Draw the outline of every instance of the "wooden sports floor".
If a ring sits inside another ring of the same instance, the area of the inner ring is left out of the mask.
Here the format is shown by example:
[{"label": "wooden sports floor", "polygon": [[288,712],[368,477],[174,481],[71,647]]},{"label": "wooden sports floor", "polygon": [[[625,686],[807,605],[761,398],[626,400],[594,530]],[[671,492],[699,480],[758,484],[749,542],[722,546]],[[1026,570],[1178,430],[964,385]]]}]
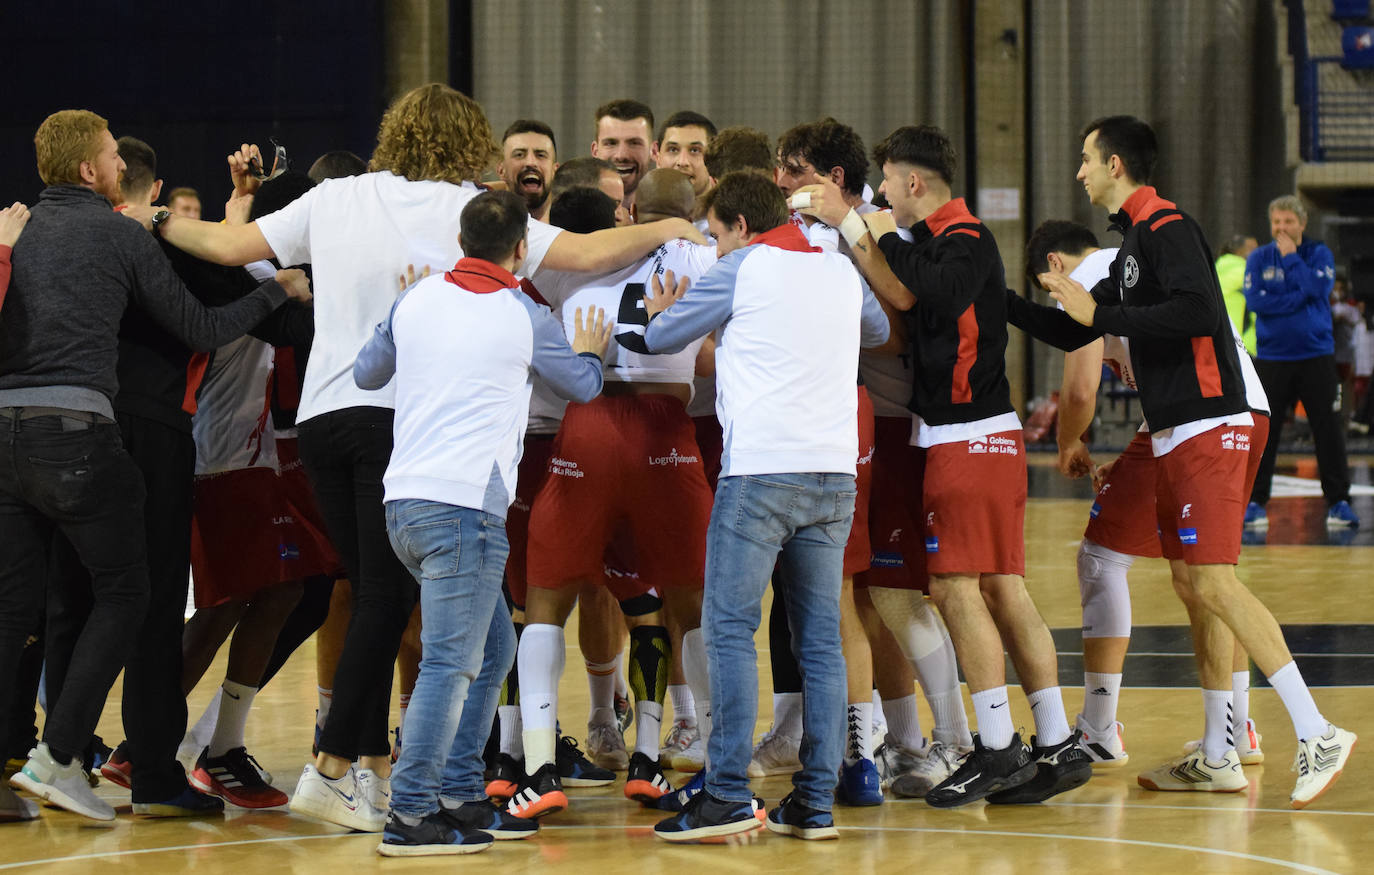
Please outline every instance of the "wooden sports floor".
[{"label": "wooden sports floor", "polygon": [[[1165,564],[1142,560],[1132,574],[1136,633],[1120,705],[1130,763],[1044,805],[936,810],[919,801],[891,799],[878,808],[835,809],[840,841],[808,843],[760,831],[750,841],[723,846],[670,846],[649,834],[658,817],[623,798],[620,786],[570,792],[572,808],[545,821],[539,836],[524,842],[504,842],[476,856],[384,860],[375,854],[378,836],[353,834],[279,810],[230,812],[207,820],[141,820],[129,814],[128,793],[106,783],[98,790],[122,811],[108,826],[48,808],[38,822],[0,826],[0,868],[51,873],[194,871],[200,875],[290,872],[450,871],[646,873],[651,872],[865,872],[924,871],[948,873],[1277,872],[1374,872],[1374,562],[1374,499],[1360,494],[1353,503],[1367,526],[1350,536],[1327,537],[1320,498],[1280,498],[1271,503],[1268,544],[1245,547],[1239,573],[1278,616],[1326,717],[1364,736],[1340,782],[1311,808],[1297,813],[1288,807],[1295,736],[1275,693],[1260,683],[1252,690],[1251,712],[1264,736],[1265,765],[1246,768],[1252,787],[1244,794],[1206,795],[1149,793],[1136,786],[1136,773],[1174,755],[1202,730],[1201,703],[1188,651],[1185,613],[1173,596]],[[1026,529],[1028,584],[1058,642],[1066,708],[1071,719],[1082,703],[1080,620],[1073,559],[1087,514],[1086,487],[1067,483],[1034,456]],[[309,749],[315,702],[313,647],[307,644],[257,700],[248,731],[250,749],[283,790],[292,791]],[[579,726],[588,704],[580,656],[570,653],[562,688],[563,725]],[[98,731],[111,743],[122,737],[115,689]],[[770,687],[766,658],[761,660],[759,733],[769,727]],[[789,790],[786,777],[756,781],[755,791],[773,805]],[[221,660],[190,702],[193,720],[224,673]],[[1351,459],[1355,481],[1370,484],[1369,459]],[[1023,698],[1012,696],[1017,724],[1034,726]]]}]

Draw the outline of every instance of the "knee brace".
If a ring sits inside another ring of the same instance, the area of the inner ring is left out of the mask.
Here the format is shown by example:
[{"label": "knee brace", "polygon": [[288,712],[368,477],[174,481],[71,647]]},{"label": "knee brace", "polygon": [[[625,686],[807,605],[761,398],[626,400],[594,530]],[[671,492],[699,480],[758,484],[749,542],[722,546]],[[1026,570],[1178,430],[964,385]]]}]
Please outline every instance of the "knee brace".
[{"label": "knee brace", "polygon": [[1086,638],[1123,638],[1131,636],[1131,610],[1127,576],[1135,557],[1114,551],[1085,539],[1081,542],[1077,558],[1077,566],[1082,608],[1082,635]]}]

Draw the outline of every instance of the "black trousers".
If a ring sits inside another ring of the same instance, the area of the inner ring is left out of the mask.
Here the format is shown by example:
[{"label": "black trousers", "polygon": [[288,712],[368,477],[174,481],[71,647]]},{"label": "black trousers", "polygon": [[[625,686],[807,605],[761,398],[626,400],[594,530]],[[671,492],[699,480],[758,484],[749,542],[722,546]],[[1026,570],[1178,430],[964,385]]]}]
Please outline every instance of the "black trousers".
[{"label": "black trousers", "polygon": [[355,407],[318,415],[298,424],[300,455],[332,541],[342,560],[352,585],[352,613],[335,677],[332,706],[318,746],[321,752],[348,759],[389,754],[388,723],[393,670],[401,639],[418,594],[418,585],[392,550],[386,528],[382,480],[392,449],[393,411],[385,408]]},{"label": "black trousers", "polygon": [[[0,738],[11,738],[16,711],[15,691],[22,651],[42,612],[54,538],[60,533],[70,545],[76,561],[88,575],[81,613],[64,617],[65,626],[54,627],[54,617],[48,616],[47,653],[60,661],[61,681],[50,687],[43,740],[60,755],[77,756],[87,746],[111,688],[129,656],[150,601],[143,518],[145,488],[136,465],[123,447],[119,430],[113,423],[91,421],[90,416],[41,416],[24,420],[14,407],[0,412]],[[54,639],[64,642],[61,653],[53,648]]]},{"label": "black trousers", "polygon": [[1294,361],[1255,360],[1255,366],[1269,401],[1271,412],[1271,431],[1263,454],[1250,500],[1261,505],[1266,504],[1271,494],[1271,486],[1283,422],[1296,401],[1302,401],[1312,431],[1323,495],[1328,505],[1349,499],[1350,482],[1340,402],[1340,381],[1332,355]]}]

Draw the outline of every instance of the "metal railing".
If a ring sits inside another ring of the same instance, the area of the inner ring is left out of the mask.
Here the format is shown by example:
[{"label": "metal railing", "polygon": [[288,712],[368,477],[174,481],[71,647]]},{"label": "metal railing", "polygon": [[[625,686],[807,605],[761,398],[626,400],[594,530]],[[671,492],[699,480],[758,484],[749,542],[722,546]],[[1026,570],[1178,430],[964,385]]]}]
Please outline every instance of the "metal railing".
[{"label": "metal railing", "polygon": [[1354,161],[1374,161],[1374,71],[1352,71],[1341,67],[1342,57],[1309,57],[1301,67],[1299,88],[1302,123],[1302,155],[1304,160],[1314,162]]}]

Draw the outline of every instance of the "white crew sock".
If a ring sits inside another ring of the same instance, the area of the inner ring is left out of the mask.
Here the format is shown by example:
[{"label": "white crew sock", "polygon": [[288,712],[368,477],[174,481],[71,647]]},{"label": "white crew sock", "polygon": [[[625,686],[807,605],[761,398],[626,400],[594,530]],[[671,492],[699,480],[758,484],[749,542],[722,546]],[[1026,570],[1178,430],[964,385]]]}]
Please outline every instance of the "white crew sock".
[{"label": "white crew sock", "polygon": [[1083,716],[1086,723],[1095,730],[1104,732],[1112,728],[1116,720],[1121,682],[1123,675],[1119,673],[1103,673],[1084,671],[1084,693]]},{"label": "white crew sock", "polygon": [[634,751],[645,754],[654,762],[658,761],[660,748],[659,743],[663,713],[663,704],[650,700],[641,700],[635,702],[636,726],[636,737]]},{"label": "white crew sock", "polygon": [[565,660],[564,629],[560,626],[549,624],[527,624],[520,638],[517,657],[519,675],[520,705],[527,773],[532,774],[542,765],[554,762],[558,697],[558,683],[563,671]]},{"label": "white crew sock", "polygon": [[693,693],[689,684],[669,684],[667,690],[673,709],[674,722],[686,721],[690,725],[695,726],[697,721],[695,710],[695,701]]},{"label": "white crew sock", "polygon": [[617,671],[617,661],[604,663],[585,662],[590,694],[590,708],[588,725],[617,723],[614,708],[614,697],[616,689]]},{"label": "white crew sock", "polygon": [[1042,747],[1059,744],[1070,737],[1071,731],[1068,725],[1064,708],[1061,687],[1053,686],[1027,694],[1033,713],[1036,730],[1036,744]]},{"label": "white crew sock", "polygon": [[499,731],[499,748],[501,753],[506,754],[518,760],[524,757],[522,733],[522,723],[519,705],[500,705],[498,709]]},{"label": "white crew sock", "polygon": [[803,695],[799,692],[791,693],[773,693],[774,711],[772,729],[775,734],[779,734],[792,739],[801,739],[803,727]]},{"label": "white crew sock", "polygon": [[317,706],[316,725],[321,730],[325,727],[332,704],[332,689],[328,689],[321,687],[317,687],[317,694],[318,702]]},{"label": "white crew sock", "polygon": [[873,708],[873,726],[876,734],[881,734],[879,731],[885,732],[887,727],[887,718],[884,709],[881,695],[875,687],[872,693],[871,701]]},{"label": "white crew sock", "polygon": [[1237,743],[1238,748],[1243,746],[1248,750],[1248,727],[1247,727],[1249,708],[1250,673],[1248,669],[1240,672],[1233,672],[1232,698],[1233,736]]},{"label": "white crew sock", "polygon": [[973,693],[972,695],[979,736],[984,747],[995,750],[1005,749],[1010,744],[1015,733],[1010,713],[1007,689],[1005,685]]},{"label": "white crew sock", "polygon": [[703,634],[699,627],[683,634],[682,641],[682,660],[683,672],[693,695],[696,719],[700,737],[703,743],[703,752],[705,767],[709,770],[710,762],[708,744],[712,723],[711,693],[708,656],[705,650]]},{"label": "white crew sock", "polygon": [[188,738],[182,743],[191,742],[196,748],[196,756],[207,746],[214,733],[219,716],[219,704],[223,696],[223,686],[216,691],[195,724],[188,733]]},{"label": "white crew sock", "polygon": [[221,688],[223,694],[220,701],[219,714],[213,735],[208,745],[210,757],[219,757],[231,750],[245,746],[244,735],[246,724],[253,700],[258,688],[240,684],[226,679]]},{"label": "white crew sock", "polygon": [[873,760],[873,747],[871,726],[872,722],[873,706],[871,701],[847,704],[846,719],[846,749],[843,759],[845,765],[852,765],[862,759]]},{"label": "white crew sock", "polygon": [[1320,713],[1303,678],[1295,662],[1290,661],[1267,679],[1278,694],[1288,712],[1299,740],[1307,740],[1324,736],[1330,724]]},{"label": "white crew sock", "polygon": [[912,751],[922,750],[925,745],[919,714],[917,696],[914,694],[897,699],[888,699],[883,701],[883,706],[888,719],[888,734],[899,747]]},{"label": "white crew sock", "polygon": [[1202,692],[1204,708],[1204,732],[1201,745],[1202,752],[1207,759],[1214,762],[1222,760],[1228,751],[1234,747],[1234,740],[1231,723],[1231,690],[1209,690],[1204,688]]}]

